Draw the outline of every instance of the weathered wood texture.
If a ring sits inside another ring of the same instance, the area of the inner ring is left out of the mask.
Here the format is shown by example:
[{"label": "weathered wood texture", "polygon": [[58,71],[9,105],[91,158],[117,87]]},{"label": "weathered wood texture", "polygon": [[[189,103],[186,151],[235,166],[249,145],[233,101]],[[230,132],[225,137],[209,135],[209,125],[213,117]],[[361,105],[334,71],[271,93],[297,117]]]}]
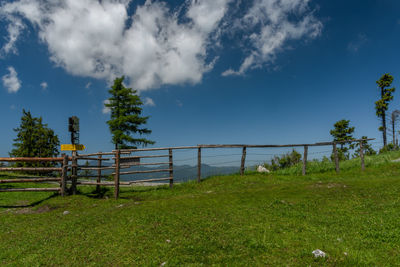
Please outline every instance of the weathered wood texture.
[{"label": "weathered wood texture", "polygon": [[48,182],[52,181],[59,182],[61,181],[61,178],[52,178],[48,177],[50,178],[37,178],[21,179],[17,178],[13,179],[0,179],[0,183],[24,183],[33,182],[31,183],[40,182]]},{"label": "weathered wood texture", "polygon": [[68,163],[69,159],[67,155],[64,155],[63,162],[61,177],[60,192],[61,196],[65,196],[67,188],[68,170]]},{"label": "weathered wood texture", "polygon": [[[102,174],[101,170],[102,164],[102,160],[106,160],[104,159],[103,159],[101,154],[99,155],[98,156],[98,164],[97,168],[98,166],[97,175],[97,180],[96,180],[98,184],[96,186],[96,191],[99,192],[100,192],[100,186],[102,175],[100,174]],[[100,151],[99,153],[101,153]]]},{"label": "weathered wood texture", "polygon": [[306,168],[307,162],[308,150],[308,146],[304,146],[303,162],[302,170],[302,174],[303,176],[306,175]]},{"label": "weathered wood texture", "polygon": [[171,149],[169,149],[169,175],[171,179],[168,181],[170,181],[169,185],[171,189],[173,186],[173,150]]},{"label": "weathered wood texture", "polygon": [[70,190],[73,195],[75,195],[77,192],[77,178],[78,172],[77,174],[78,169],[77,154],[77,152],[76,151],[72,151],[72,155],[71,172],[71,180],[72,182]]},{"label": "weathered wood texture", "polygon": [[34,192],[45,191],[43,192],[50,191],[59,191],[62,189],[60,188],[2,188],[1,187],[0,192],[27,192],[29,191]]},{"label": "weathered wood texture", "polygon": [[61,172],[62,170],[62,168],[50,167],[2,167],[1,166],[0,171],[15,171],[20,172],[18,171],[25,172],[55,172],[53,171]]},{"label": "weathered wood texture", "polygon": [[197,182],[201,182],[201,160],[202,162],[201,155],[201,147],[198,147],[198,160],[197,165],[198,169],[197,178]]},{"label": "weathered wood texture", "polygon": [[245,145],[242,149],[241,167],[240,168],[240,175],[244,175],[245,165],[246,153],[246,149],[247,149]]},{"label": "weathered wood texture", "polygon": [[63,160],[63,158],[62,157],[58,158],[46,158],[28,157],[0,157],[0,161],[11,162],[62,162]]},{"label": "weathered wood texture", "polygon": [[120,156],[120,152],[118,149],[115,154],[115,167],[114,180],[115,186],[114,195],[115,199],[117,199],[119,198],[119,194],[120,174],[120,160],[119,162]]},{"label": "weathered wood texture", "polygon": [[339,160],[338,156],[337,147],[336,143],[334,141],[333,146],[334,159],[335,165],[336,173],[339,173],[340,171],[339,164]]}]

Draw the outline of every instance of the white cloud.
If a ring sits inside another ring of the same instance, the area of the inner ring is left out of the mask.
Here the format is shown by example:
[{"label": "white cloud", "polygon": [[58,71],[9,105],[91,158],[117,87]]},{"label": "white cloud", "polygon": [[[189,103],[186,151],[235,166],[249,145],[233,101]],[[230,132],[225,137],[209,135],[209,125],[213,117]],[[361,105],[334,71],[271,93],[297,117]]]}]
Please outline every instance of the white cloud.
[{"label": "white cloud", "polygon": [[241,1],[227,0],[182,0],[183,4],[174,10],[169,9],[166,1],[154,1],[148,0],[142,5],[138,5],[132,14],[127,14],[131,0],[18,0],[4,3],[0,6],[0,18],[9,22],[7,43],[2,46],[3,53],[16,52],[15,44],[22,31],[26,28],[26,23],[30,23],[38,32],[39,40],[47,46],[52,61],[72,75],[104,79],[110,82],[117,76],[126,75],[129,86],[141,91],[165,85],[194,84],[201,82],[204,74],[212,69],[218,57],[215,53],[221,45],[221,37],[225,34],[243,36],[248,47],[244,52],[246,57],[238,70],[228,70],[223,75],[242,74],[250,69],[261,67],[274,59],[276,53],[282,50],[287,41],[318,36],[321,29],[321,24],[308,9],[308,0],[254,0],[249,9],[242,10]]},{"label": "white cloud", "polygon": [[105,104],[109,104],[111,102],[108,100],[109,99],[103,101],[103,107],[102,112],[103,114],[107,114],[111,113],[111,109],[105,106]]},{"label": "white cloud", "polygon": [[42,91],[46,91],[48,87],[47,81],[46,83],[45,81],[40,84],[40,85],[42,89]]},{"label": "white cloud", "polygon": [[10,93],[17,93],[21,86],[21,82],[18,78],[18,75],[14,68],[15,67],[9,66],[8,69],[9,73],[5,75],[2,77],[3,85],[7,90]]},{"label": "white cloud", "polygon": [[17,54],[16,42],[22,31],[25,27],[21,19],[11,16],[6,16],[7,20],[8,19],[9,23],[7,27],[8,36],[5,38],[7,41],[0,50],[0,57],[1,57],[7,54],[12,53]]},{"label": "white cloud", "polygon": [[300,39],[315,38],[320,34],[322,27],[322,23],[313,16],[313,12],[309,11],[308,4],[309,0],[255,0],[252,5],[243,17],[236,20],[235,25],[239,33],[242,33],[247,46],[250,47],[248,54],[237,71],[229,69],[222,73],[223,76],[236,75],[243,75],[250,69],[260,68],[274,61],[277,54],[286,48],[287,42]]},{"label": "white cloud", "polygon": [[144,100],[144,106],[149,106],[154,107],[155,105],[155,103],[153,99],[148,97],[145,97]]},{"label": "white cloud", "polygon": [[89,89],[91,87],[92,83],[90,82],[88,82],[85,86],[86,89]]}]

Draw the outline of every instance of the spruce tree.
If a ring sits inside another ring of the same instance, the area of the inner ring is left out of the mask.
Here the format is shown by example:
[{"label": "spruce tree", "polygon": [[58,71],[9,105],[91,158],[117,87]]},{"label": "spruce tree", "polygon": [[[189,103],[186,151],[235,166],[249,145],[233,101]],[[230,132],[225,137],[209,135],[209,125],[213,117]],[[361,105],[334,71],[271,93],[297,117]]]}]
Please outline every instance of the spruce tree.
[{"label": "spruce tree", "polygon": [[115,146],[115,149],[122,149],[135,148],[139,145],[145,146],[149,144],[154,144],[155,142],[142,137],[133,137],[132,134],[139,134],[140,136],[151,133],[151,130],[141,127],[144,124],[146,124],[149,117],[142,116],[142,107],[143,103],[137,93],[137,91],[130,88],[126,88],[123,84],[124,76],[114,79],[114,83],[109,92],[111,96],[105,106],[111,110],[111,119],[107,123],[109,126],[110,131],[112,135],[112,142]]},{"label": "spruce tree", "polygon": [[[58,149],[59,145],[59,141],[58,137],[53,130],[47,127],[47,124],[43,124],[42,117],[37,118],[33,117],[29,111],[23,110],[23,114],[21,118],[21,122],[19,127],[14,129],[17,134],[17,138],[15,139],[13,144],[14,148],[9,154],[13,157],[56,157],[59,153]],[[50,163],[32,164],[25,163],[24,166],[47,166],[54,165]]]},{"label": "spruce tree", "polygon": [[[354,139],[352,135],[355,129],[355,127],[350,127],[349,125],[350,121],[342,119],[343,120],[337,121],[334,125],[334,129],[330,131],[330,134],[334,137],[334,141],[336,142],[353,140]],[[347,147],[345,143],[340,143],[340,148],[337,149],[339,158],[340,160],[349,159],[348,147]]]},{"label": "spruce tree", "polygon": [[380,94],[381,98],[377,101],[375,103],[376,114],[381,120],[382,125],[379,128],[380,131],[382,131],[383,141],[384,148],[387,144],[386,132],[387,130],[386,123],[386,111],[388,110],[388,106],[390,101],[394,99],[392,93],[394,93],[395,89],[394,87],[390,88],[389,88],[391,85],[394,79],[392,75],[388,74],[385,74],[377,81],[376,82],[380,90]]}]

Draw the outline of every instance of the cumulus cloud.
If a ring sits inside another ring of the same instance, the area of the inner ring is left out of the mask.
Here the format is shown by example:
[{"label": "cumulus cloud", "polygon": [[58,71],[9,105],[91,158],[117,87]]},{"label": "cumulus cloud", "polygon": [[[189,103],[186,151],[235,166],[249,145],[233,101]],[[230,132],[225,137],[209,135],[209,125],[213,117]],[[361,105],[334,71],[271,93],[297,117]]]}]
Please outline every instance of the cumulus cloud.
[{"label": "cumulus cloud", "polygon": [[46,83],[45,81],[40,84],[40,85],[42,89],[42,91],[46,91],[48,87],[47,81]]},{"label": "cumulus cloud", "polygon": [[8,68],[9,73],[3,76],[2,79],[3,85],[7,90],[10,93],[17,93],[21,86],[21,82],[18,78],[18,75],[14,67],[10,66]]},{"label": "cumulus cloud", "polygon": [[[165,85],[172,85],[188,83],[193,84],[201,82],[204,74],[213,69],[218,57],[215,53],[215,47],[220,46],[221,37],[228,32],[242,35],[250,48],[238,71],[228,70],[224,75],[241,74],[252,68],[261,67],[272,60],[277,52],[281,50],[288,40],[318,36],[321,26],[308,8],[308,0],[254,0],[245,13],[241,12],[241,1],[227,0],[185,0],[179,8],[171,10],[165,0],[154,1],[148,0],[142,5],[138,5],[132,14],[127,14],[131,0],[19,0],[11,2],[6,2],[0,6],[0,18],[9,22],[7,43],[1,48],[4,53],[16,52],[15,43],[28,22],[38,31],[39,40],[48,47],[50,58],[56,65],[63,68],[70,74],[112,81],[116,76],[125,75],[130,86],[141,91]],[[239,16],[235,19],[232,14]]]},{"label": "cumulus cloud", "polygon": [[151,106],[151,107],[155,106],[155,103],[153,99],[148,97],[145,97],[144,100],[144,105],[147,106]]}]

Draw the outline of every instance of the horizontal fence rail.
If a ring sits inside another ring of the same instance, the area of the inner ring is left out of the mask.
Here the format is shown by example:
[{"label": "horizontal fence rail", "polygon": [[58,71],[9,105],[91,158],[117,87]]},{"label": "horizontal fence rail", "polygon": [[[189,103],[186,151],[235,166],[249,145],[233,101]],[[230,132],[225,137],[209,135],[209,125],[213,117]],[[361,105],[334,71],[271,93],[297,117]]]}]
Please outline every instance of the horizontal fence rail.
[{"label": "horizontal fence rail", "polygon": [[[78,185],[92,185],[96,186],[96,190],[100,190],[100,186],[109,186],[114,187],[114,194],[115,198],[119,198],[120,186],[128,186],[140,183],[169,181],[169,187],[173,187],[174,177],[173,151],[194,150],[195,156],[186,160],[197,160],[197,166],[190,166],[185,169],[192,169],[197,172],[197,181],[201,183],[203,158],[222,156],[228,156],[231,154],[223,155],[204,156],[203,151],[206,149],[226,149],[230,148],[237,149],[241,149],[241,153],[231,155],[242,155],[237,164],[240,164],[239,173],[244,176],[246,160],[253,161],[247,157],[255,154],[249,153],[249,149],[266,148],[286,148],[303,147],[302,164],[301,174],[306,175],[307,171],[307,163],[309,154],[314,154],[309,152],[310,147],[328,146],[332,147],[332,156],[336,172],[340,173],[338,150],[337,146],[342,144],[351,143],[358,143],[360,150],[359,155],[361,162],[361,170],[365,169],[363,146],[363,142],[375,140],[373,137],[368,139],[358,139],[336,142],[324,142],[304,144],[265,145],[243,144],[200,144],[196,146],[185,146],[169,147],[114,150],[110,152],[101,152],[78,155],[74,153],[70,156],[64,155],[63,157],[47,158],[10,158],[0,157],[0,162],[52,162],[57,164],[61,163],[61,167],[0,167],[0,171],[29,172],[54,172],[59,174],[59,177],[37,177],[6,179],[0,180],[0,184],[17,183],[31,183],[56,182],[60,184],[60,188],[0,188],[0,192],[46,191],[58,191],[62,196],[67,192],[74,194]],[[133,180],[126,180],[120,181],[121,175],[134,175],[126,179],[143,174],[151,174],[154,173],[164,173],[165,177],[142,179],[138,177]],[[167,158],[155,163],[150,161],[157,158]],[[150,155],[138,155],[139,152],[148,152],[153,153]],[[114,181],[104,181],[105,178],[112,178]],[[154,169],[146,169],[146,166],[154,166]],[[260,155],[274,155],[265,153]],[[81,164],[86,160],[86,165]],[[72,186],[67,189],[67,184]],[[94,165],[88,163],[90,160]],[[91,180],[88,178],[96,178]],[[161,154],[154,154],[157,152]],[[230,161],[227,163],[234,163]]]}]

